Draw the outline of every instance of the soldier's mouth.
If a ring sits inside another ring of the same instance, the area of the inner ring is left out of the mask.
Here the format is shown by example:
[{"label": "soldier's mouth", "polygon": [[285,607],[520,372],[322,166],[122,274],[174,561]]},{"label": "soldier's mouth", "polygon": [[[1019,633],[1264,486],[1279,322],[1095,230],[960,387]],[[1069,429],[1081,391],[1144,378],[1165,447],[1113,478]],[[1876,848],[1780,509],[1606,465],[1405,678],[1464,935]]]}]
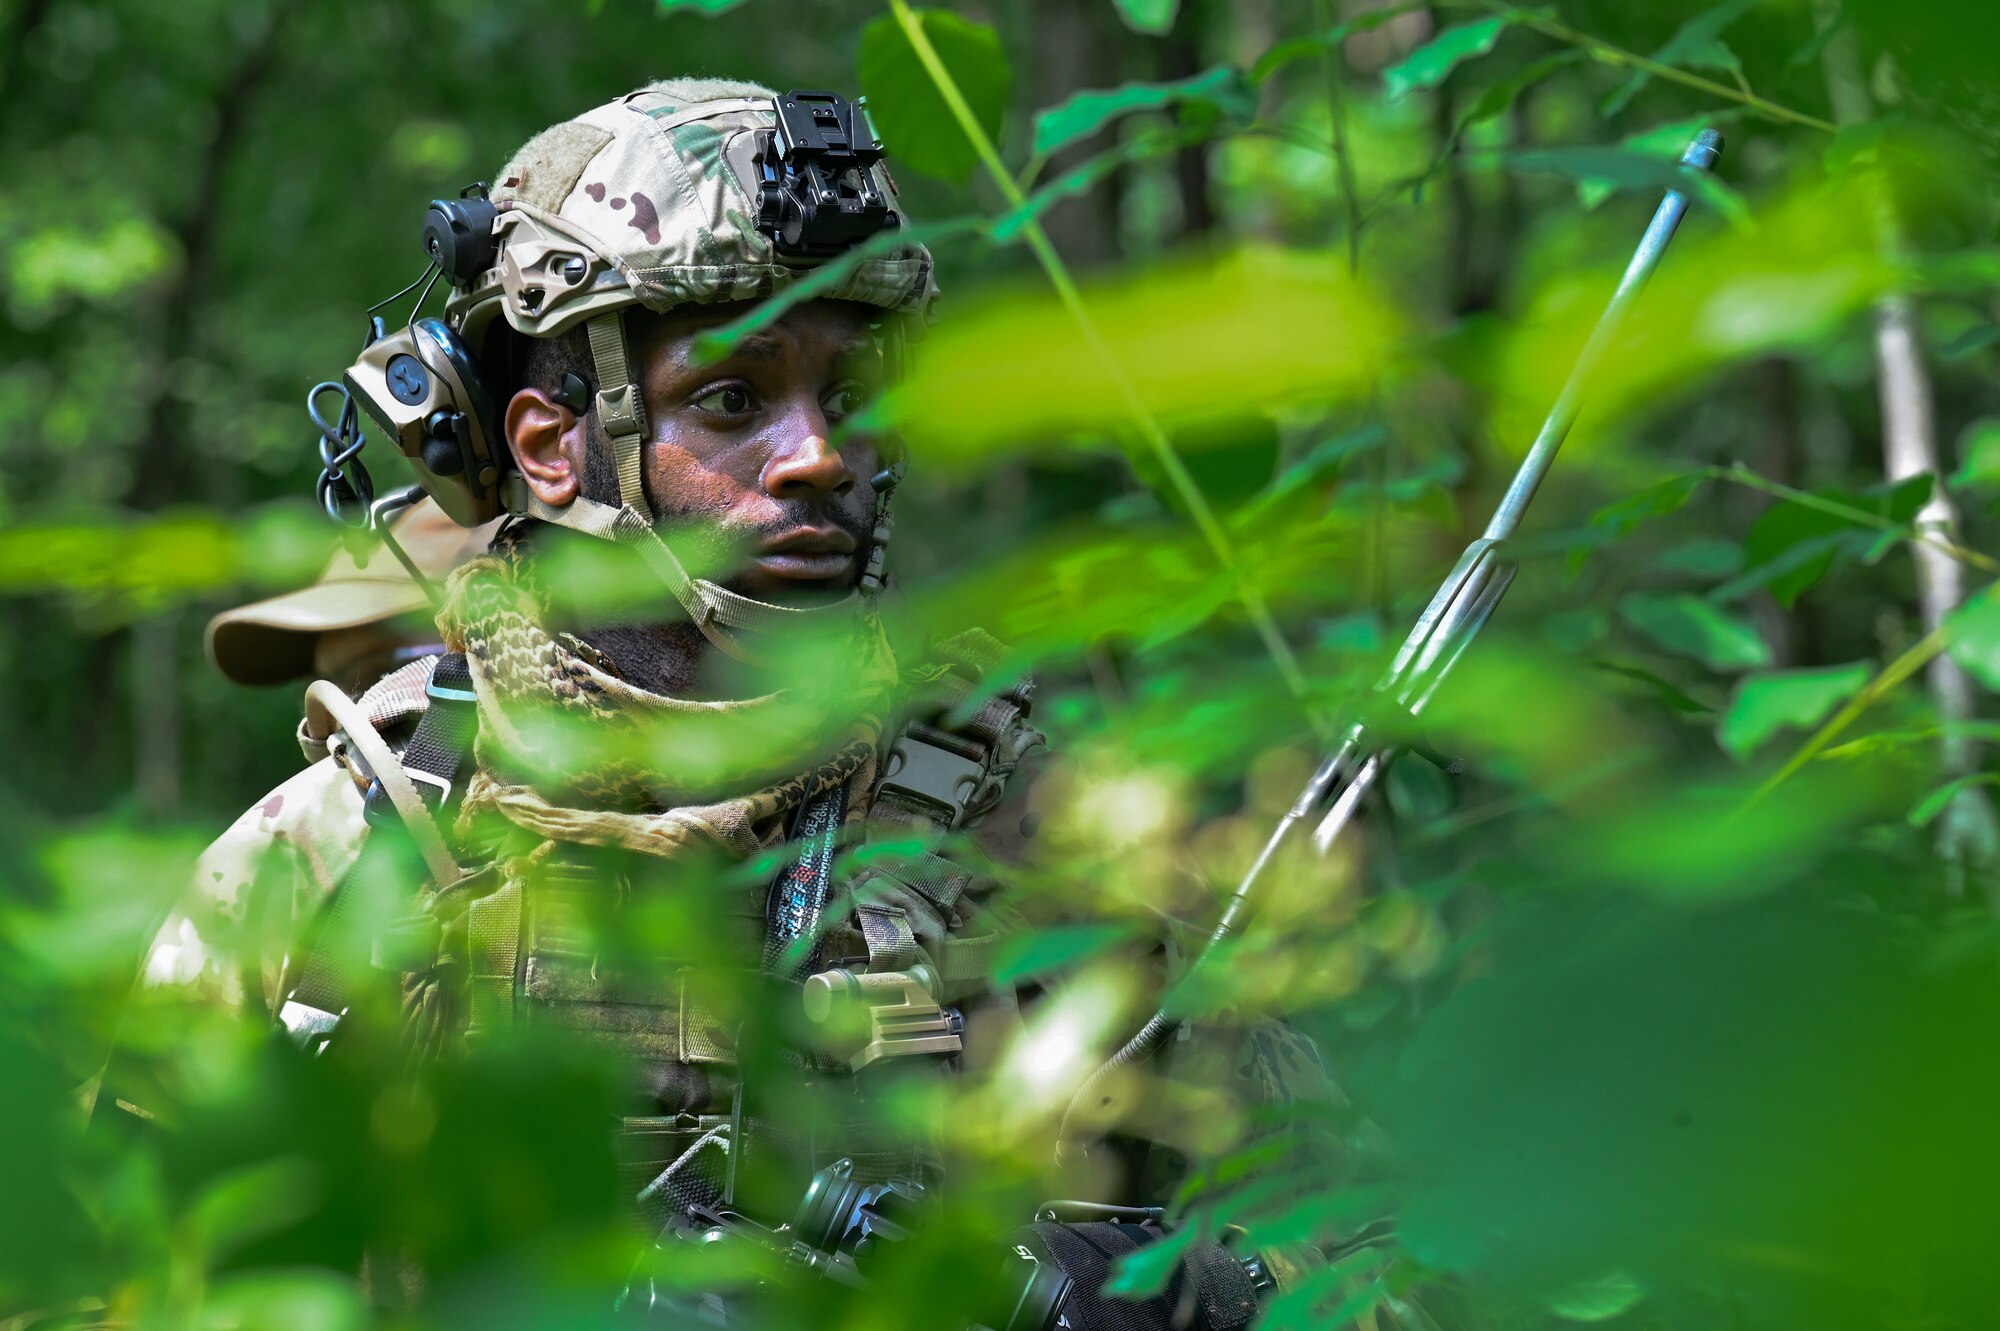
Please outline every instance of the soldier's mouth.
[{"label": "soldier's mouth", "polygon": [[790,580],[809,581],[829,580],[850,574],[853,570],[856,542],[850,534],[837,528],[798,528],[781,534],[761,544],[754,562],[758,569],[772,576]]}]

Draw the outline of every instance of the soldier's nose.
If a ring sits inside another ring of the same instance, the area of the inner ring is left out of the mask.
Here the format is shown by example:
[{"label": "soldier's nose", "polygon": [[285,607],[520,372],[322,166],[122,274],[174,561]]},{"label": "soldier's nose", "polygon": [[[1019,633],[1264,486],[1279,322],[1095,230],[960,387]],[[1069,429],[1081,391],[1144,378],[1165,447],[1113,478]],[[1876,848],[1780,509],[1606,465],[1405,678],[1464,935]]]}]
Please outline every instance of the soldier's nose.
[{"label": "soldier's nose", "polygon": [[816,494],[843,496],[855,486],[856,478],[839,451],[830,445],[825,424],[818,422],[792,443],[775,450],[764,471],[763,486],[767,494],[780,498],[797,498]]}]

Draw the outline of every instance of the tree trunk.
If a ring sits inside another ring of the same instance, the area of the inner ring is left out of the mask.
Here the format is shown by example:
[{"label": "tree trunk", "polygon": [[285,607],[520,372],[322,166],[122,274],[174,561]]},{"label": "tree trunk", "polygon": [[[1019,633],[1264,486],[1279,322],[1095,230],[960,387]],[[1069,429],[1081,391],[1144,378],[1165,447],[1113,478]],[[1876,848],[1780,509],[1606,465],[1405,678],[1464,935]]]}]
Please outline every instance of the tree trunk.
[{"label": "tree trunk", "polygon": [[[1908,292],[1892,291],[1876,301],[1874,319],[1885,476],[1894,482],[1925,474],[1941,478],[1946,472],[1937,446],[1933,389],[1924,357],[1916,302]],[[2000,849],[2000,820],[1985,789],[1971,787],[1958,792],[1939,822],[1939,849],[1955,872],[1955,890],[1962,892],[1967,869],[1979,869],[1984,880]],[[1926,667],[1926,679],[1944,732],[1939,757],[1947,779],[1978,771],[1981,747],[1964,732],[1963,723],[1976,716],[1977,692],[1970,678],[1949,654],[1940,654]],[[1824,48],[1823,66],[1836,121],[1851,125],[1871,119],[1874,109],[1863,75],[1857,41],[1851,26],[1835,35]],[[1923,632],[1933,632],[1965,597],[1964,571],[1954,558],[1929,545],[1911,542]],[[1908,248],[1887,180],[1879,181],[1873,202],[1879,247],[1891,261],[1901,259]],[[1916,517],[1917,530],[1956,540],[1960,522],[1954,504],[1940,482],[1934,481],[1929,498]],[[1823,25],[1834,19],[1824,0],[1818,12]]]}]

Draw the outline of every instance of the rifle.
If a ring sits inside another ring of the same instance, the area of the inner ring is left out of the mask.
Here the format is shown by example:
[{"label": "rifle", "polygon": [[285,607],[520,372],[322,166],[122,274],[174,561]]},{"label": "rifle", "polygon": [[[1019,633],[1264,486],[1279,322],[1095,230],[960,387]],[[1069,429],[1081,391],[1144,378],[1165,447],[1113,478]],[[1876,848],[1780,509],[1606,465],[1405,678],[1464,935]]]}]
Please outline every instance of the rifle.
[{"label": "rifle", "polygon": [[[1396,653],[1373,691],[1373,705],[1348,727],[1285,814],[1231,896],[1210,938],[1181,977],[1183,985],[1213,959],[1221,945],[1244,932],[1262,907],[1269,870],[1308,830],[1317,855],[1327,856],[1400,745],[1394,736],[1379,736],[1367,717],[1388,715],[1405,724],[1422,713],[1493,613],[1519,568],[1504,551],[1579,414],[1585,388],[1662,259],[1690,204],[1686,190],[1668,190],[1534,441],[1481,536],[1467,547]],[[1064,1116],[1056,1146],[1060,1155],[1077,1111],[1113,1073],[1142,1059],[1178,1031],[1184,1021],[1163,1008],[1079,1087]],[[1689,172],[1710,171],[1720,156],[1722,135],[1713,129],[1700,131],[1678,161]]]}]

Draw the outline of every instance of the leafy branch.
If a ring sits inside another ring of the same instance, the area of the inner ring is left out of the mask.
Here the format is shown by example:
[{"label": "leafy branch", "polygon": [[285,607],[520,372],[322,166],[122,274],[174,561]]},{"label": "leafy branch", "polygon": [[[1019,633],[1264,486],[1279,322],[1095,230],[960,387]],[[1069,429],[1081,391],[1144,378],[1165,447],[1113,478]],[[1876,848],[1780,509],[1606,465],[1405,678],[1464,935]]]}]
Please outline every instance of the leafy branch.
[{"label": "leafy branch", "polygon": [[1825,496],[1802,490],[1770,480],[1740,463],[1728,467],[1708,469],[1704,474],[1751,488],[1783,500],[1889,534],[1897,534],[1934,549],[1968,566],[2000,576],[2000,561],[1925,529],[1896,521]]},{"label": "leafy branch", "polygon": [[1951,639],[1950,625],[1946,624],[1926,635],[1892,661],[1870,680],[1743,802],[1731,816],[1731,823],[1743,817],[1816,758],[1850,725],[1871,707],[1891,693],[1949,647]]},{"label": "leafy branch", "polygon": [[1838,130],[1832,122],[1793,109],[1753,93],[1740,71],[1736,73],[1736,88],[1673,65],[1641,55],[1570,27],[1548,10],[1528,10],[1497,0],[1476,0],[1481,9],[1582,50],[1601,62],[1632,69],[1742,105],[1748,110],[1773,121],[1801,126],[1832,134]]},{"label": "leafy branch", "polygon": [[[1037,219],[1030,214],[1022,225],[1021,234],[1122,401],[1178,498],[1186,507],[1220,566],[1231,578],[1234,592],[1290,692],[1302,701],[1307,695],[1307,684],[1295,656],[1277,626],[1260,591],[1242,578],[1235,550],[1215,514],[1163,430],[1090,317],[1074,279]],[[1028,201],[906,0],[888,0],[889,9],[981,164],[1013,213],[1028,213]]]}]

